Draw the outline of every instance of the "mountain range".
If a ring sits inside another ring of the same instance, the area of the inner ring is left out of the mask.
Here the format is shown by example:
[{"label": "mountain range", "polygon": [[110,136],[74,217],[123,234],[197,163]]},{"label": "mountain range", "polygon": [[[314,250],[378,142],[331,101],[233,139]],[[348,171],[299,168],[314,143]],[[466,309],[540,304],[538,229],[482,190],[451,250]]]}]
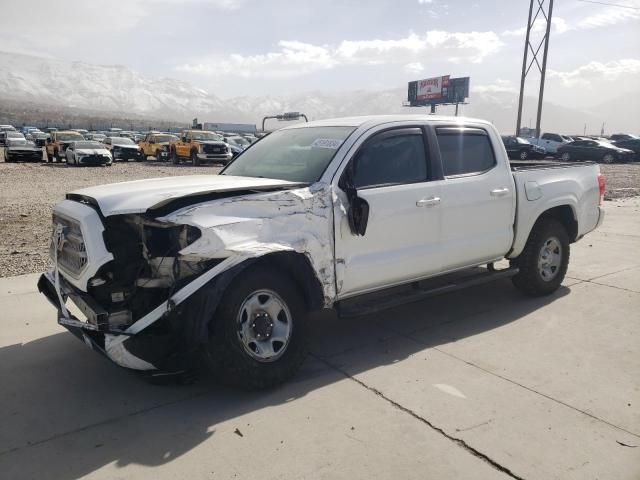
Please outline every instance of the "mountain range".
[{"label": "mountain range", "polygon": [[[378,91],[365,90],[335,93],[317,91],[285,96],[245,96],[225,99],[183,81],[170,78],[150,79],[124,66],[98,65],[82,62],[69,62],[20,54],[0,52],[0,101],[27,102],[57,109],[76,110],[109,113],[126,113],[137,116],[185,122],[197,116],[201,121],[220,122],[246,122],[260,124],[263,116],[290,111],[304,112],[310,120],[353,115],[405,113],[425,113],[427,109],[402,107],[402,103],[406,98],[406,87]],[[567,133],[582,133],[585,126],[588,133],[599,133],[604,121],[606,132],[640,132],[640,98],[624,96],[600,105],[578,109],[545,102],[543,112],[543,130]],[[517,108],[517,93],[512,91],[494,91],[480,88],[474,91],[473,86],[468,105],[461,106],[462,114],[491,120],[501,132],[508,133],[514,131]],[[529,126],[529,117],[535,117],[536,98],[525,96],[523,126]],[[438,113],[453,114],[453,107],[439,107]]]}]

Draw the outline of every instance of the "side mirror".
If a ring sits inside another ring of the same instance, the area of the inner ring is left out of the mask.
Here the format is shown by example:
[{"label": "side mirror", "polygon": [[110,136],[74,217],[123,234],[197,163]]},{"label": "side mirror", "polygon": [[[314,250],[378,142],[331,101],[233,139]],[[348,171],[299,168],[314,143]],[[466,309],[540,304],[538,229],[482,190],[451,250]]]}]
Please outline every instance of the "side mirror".
[{"label": "side mirror", "polygon": [[354,164],[355,162],[351,162],[347,168],[339,186],[344,190],[347,196],[349,204],[347,211],[347,217],[350,229],[353,234],[359,236],[364,236],[367,230],[370,206],[367,201],[357,195],[357,190],[354,184],[353,176]]},{"label": "side mirror", "polygon": [[186,137],[182,137],[181,141],[185,143],[187,142],[187,138]]}]

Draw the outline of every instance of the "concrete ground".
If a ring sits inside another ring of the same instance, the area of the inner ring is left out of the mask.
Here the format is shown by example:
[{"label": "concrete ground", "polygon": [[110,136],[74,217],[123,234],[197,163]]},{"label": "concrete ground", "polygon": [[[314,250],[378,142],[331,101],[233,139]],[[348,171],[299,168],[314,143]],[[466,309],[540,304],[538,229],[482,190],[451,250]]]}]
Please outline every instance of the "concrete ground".
[{"label": "concrete ground", "polygon": [[0,479],[155,478],[409,479],[413,478],[640,479],[640,200],[607,203],[607,217],[602,228],[573,246],[569,274],[562,289],[547,299],[522,298],[507,281],[481,286],[354,320],[340,320],[326,314],[313,319],[313,353],[296,379],[275,391],[243,394],[203,380],[191,386],[152,386],[96,355],[55,323],[53,309],[35,289],[36,274],[0,279]]}]

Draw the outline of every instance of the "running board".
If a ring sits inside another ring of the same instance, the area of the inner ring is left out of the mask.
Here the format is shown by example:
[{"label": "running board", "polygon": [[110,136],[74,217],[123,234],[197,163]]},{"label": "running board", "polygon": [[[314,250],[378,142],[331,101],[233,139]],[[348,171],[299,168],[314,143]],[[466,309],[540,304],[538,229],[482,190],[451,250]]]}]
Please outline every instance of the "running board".
[{"label": "running board", "polygon": [[[422,300],[431,297],[448,293],[497,280],[512,277],[518,273],[519,268],[513,267],[500,270],[491,270],[491,268],[473,268],[474,273],[469,274],[469,270],[441,276],[417,282],[404,286],[364,295],[341,301],[336,304],[336,309],[340,317],[356,317],[375,313],[379,311]],[[481,273],[475,273],[480,269]]]}]

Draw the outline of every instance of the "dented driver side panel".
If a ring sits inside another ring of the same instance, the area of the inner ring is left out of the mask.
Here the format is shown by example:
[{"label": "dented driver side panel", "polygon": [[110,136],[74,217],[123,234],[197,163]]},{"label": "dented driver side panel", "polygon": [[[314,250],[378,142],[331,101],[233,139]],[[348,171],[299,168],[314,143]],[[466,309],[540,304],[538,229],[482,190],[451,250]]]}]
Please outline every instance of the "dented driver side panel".
[{"label": "dented driver side panel", "polygon": [[332,186],[327,184],[316,184],[305,188],[228,198],[187,207],[157,220],[194,226],[201,231],[201,237],[179,253],[189,261],[212,259],[255,258],[276,252],[291,251],[306,255],[322,287],[325,306],[330,305],[336,294],[332,225],[333,195]]}]

